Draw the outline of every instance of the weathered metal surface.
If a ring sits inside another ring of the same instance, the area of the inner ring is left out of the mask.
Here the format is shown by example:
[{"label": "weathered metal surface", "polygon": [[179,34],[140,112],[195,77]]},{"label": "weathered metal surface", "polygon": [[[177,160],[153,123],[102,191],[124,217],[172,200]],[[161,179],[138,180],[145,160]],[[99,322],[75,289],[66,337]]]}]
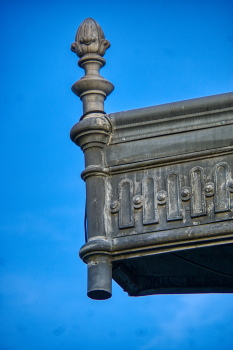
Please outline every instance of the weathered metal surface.
[{"label": "weathered metal surface", "polygon": [[113,85],[99,75],[99,69],[106,63],[102,56],[110,45],[98,24],[93,19],[87,19],[81,24],[71,48],[80,58],[79,65],[85,69],[85,76],[73,85],[72,90],[82,99],[84,113],[80,121],[71,129],[71,139],[83,150],[85,157],[85,170],[81,173],[86,185],[87,243],[80,249],[80,256],[88,266],[88,296],[95,299],[105,299],[111,296],[111,275],[131,295],[143,295],[160,293],[233,292],[233,219],[233,93],[224,94],[117,113],[105,114],[103,103],[105,98],[113,89]]},{"label": "weathered metal surface", "polygon": [[[80,121],[72,129],[70,134],[71,138],[83,151],[85,155],[85,169],[82,174],[82,178],[86,181],[86,213],[88,230],[87,237],[89,242],[95,239],[96,244],[85,245],[80,254],[88,267],[88,283],[87,294],[90,298],[97,299],[108,299],[111,295],[112,267],[110,249],[110,243],[105,243],[106,235],[104,216],[105,214],[105,203],[107,194],[105,178],[108,172],[104,167],[103,149],[108,141],[110,136],[110,122],[105,118],[104,105],[104,100],[112,91],[114,87],[112,83],[100,76],[99,71],[105,64],[105,59],[102,57],[111,44],[105,39],[103,31],[97,22],[90,18],[88,18],[81,23],[75,37],[75,41],[71,46],[71,50],[77,54],[80,58],[78,62],[79,66],[85,69],[85,76],[72,86],[72,91],[79,96],[83,104],[83,115]],[[98,248],[96,251],[96,245],[97,243]]]},{"label": "weathered metal surface", "polygon": [[[109,216],[111,220],[109,235],[115,237],[158,231],[217,222],[233,219],[233,212],[231,209],[233,205],[233,198],[230,186],[232,182],[231,168],[233,171],[233,158],[231,154],[226,156],[189,161],[180,164],[176,164],[141,170],[110,176],[105,180],[109,182],[108,189],[111,200],[108,205],[109,209]],[[133,198],[140,197],[140,206],[135,206]],[[118,202],[118,207],[113,211],[110,209],[114,202]],[[123,226],[122,222],[122,217],[126,219]],[[124,183],[124,191],[121,190]]]},{"label": "weathered metal surface", "polygon": [[233,260],[233,244],[227,244],[189,250],[178,251],[139,258],[121,260],[121,262],[113,263],[113,277],[129,295],[134,296],[157,294],[195,293],[232,293],[233,289],[233,276],[232,272]]}]

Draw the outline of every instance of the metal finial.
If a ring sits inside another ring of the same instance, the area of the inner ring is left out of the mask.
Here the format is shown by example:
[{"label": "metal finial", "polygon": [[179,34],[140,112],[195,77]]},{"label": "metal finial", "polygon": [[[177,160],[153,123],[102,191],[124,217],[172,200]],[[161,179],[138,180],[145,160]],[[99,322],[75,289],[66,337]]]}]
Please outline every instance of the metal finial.
[{"label": "metal finial", "polygon": [[95,116],[105,114],[104,109],[104,101],[109,94],[113,91],[114,87],[112,83],[100,76],[99,71],[105,64],[106,62],[103,56],[105,52],[110,46],[110,42],[106,40],[103,31],[98,23],[93,18],[86,18],[81,24],[78,29],[75,37],[75,41],[71,46],[71,50],[76,53],[79,58],[78,64],[80,67],[85,69],[85,76],[74,84],[72,87],[72,91],[79,96],[83,103],[83,117],[95,113]]},{"label": "metal finial", "polygon": [[95,20],[91,18],[87,18],[82,22],[77,31],[75,38],[75,42],[71,44],[71,50],[77,54],[80,58],[86,54],[91,54],[89,53],[98,54],[101,56],[104,56],[105,52],[110,46],[110,42],[107,40],[105,38],[103,31],[100,26]]}]

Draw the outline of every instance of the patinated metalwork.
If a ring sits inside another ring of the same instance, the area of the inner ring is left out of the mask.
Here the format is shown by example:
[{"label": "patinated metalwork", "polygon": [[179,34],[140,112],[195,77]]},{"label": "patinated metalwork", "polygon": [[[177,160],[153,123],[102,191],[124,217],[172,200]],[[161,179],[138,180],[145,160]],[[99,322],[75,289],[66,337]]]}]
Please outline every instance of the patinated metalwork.
[{"label": "patinated metalwork", "polygon": [[71,48],[80,57],[79,66],[85,68],[85,76],[73,85],[72,90],[79,96],[83,103],[83,117],[71,130],[71,139],[83,150],[85,157],[85,169],[81,175],[86,183],[87,217],[87,241],[80,251],[80,256],[88,266],[88,296],[95,299],[105,299],[111,297],[111,283],[112,277],[131,295],[144,295],[162,293],[233,292],[233,161],[233,93],[224,94],[117,113],[105,114],[104,109],[104,99],[113,91],[113,85],[98,74],[99,70],[105,63],[103,56],[110,44],[105,38],[102,30],[96,21],[89,18],[81,23]]}]

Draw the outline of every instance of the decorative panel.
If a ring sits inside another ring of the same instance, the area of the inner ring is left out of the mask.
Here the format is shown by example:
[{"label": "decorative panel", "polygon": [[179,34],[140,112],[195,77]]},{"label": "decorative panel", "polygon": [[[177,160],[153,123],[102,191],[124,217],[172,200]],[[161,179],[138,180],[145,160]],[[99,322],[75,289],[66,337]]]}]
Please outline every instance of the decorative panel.
[{"label": "decorative panel", "polygon": [[206,200],[204,190],[204,183],[205,179],[204,170],[202,167],[194,167],[190,172],[191,195],[191,217],[195,217],[199,216],[206,215]]},{"label": "decorative panel", "polygon": [[109,234],[114,237],[147,233],[174,229],[196,225],[201,225],[233,219],[233,213],[231,208],[233,200],[233,183],[230,170],[233,165],[232,156],[226,157],[199,160],[185,163],[147,169],[140,169],[124,174],[113,174],[108,181],[110,181],[111,192],[109,197],[112,198],[109,209],[110,213],[110,229]]},{"label": "decorative panel", "polygon": [[215,207],[215,211],[216,213],[228,211],[230,210],[230,195],[228,187],[229,177],[229,167],[227,163],[220,163],[215,166],[214,171],[215,194],[215,202],[214,200]]}]

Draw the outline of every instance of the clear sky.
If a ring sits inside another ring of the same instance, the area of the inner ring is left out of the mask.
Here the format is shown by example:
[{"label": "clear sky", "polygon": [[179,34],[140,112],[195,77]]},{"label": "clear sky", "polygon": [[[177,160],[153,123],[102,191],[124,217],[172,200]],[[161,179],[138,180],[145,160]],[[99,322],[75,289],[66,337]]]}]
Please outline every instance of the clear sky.
[{"label": "clear sky", "polygon": [[1,70],[1,223],[0,262],[1,280],[0,350],[48,350],[109,349],[146,350],[233,349],[233,295],[173,295],[130,298],[113,282],[113,297],[106,301],[93,301],[86,297],[86,265],[79,259],[78,252],[84,241],[83,219],[84,215],[85,187],[79,175],[84,168],[83,153],[69,139],[70,128],[77,122],[82,114],[82,103],[71,91],[71,85],[83,76],[83,70],[77,66],[77,56],[69,50],[78,26],[87,17],[92,17],[100,24],[111,45],[105,56],[107,63],[100,73],[115,85],[115,89],[105,102],[105,109],[108,113],[233,91],[233,2],[229,0],[216,1],[126,0],[110,1],[8,0],[1,3],[1,54],[0,58]]}]

